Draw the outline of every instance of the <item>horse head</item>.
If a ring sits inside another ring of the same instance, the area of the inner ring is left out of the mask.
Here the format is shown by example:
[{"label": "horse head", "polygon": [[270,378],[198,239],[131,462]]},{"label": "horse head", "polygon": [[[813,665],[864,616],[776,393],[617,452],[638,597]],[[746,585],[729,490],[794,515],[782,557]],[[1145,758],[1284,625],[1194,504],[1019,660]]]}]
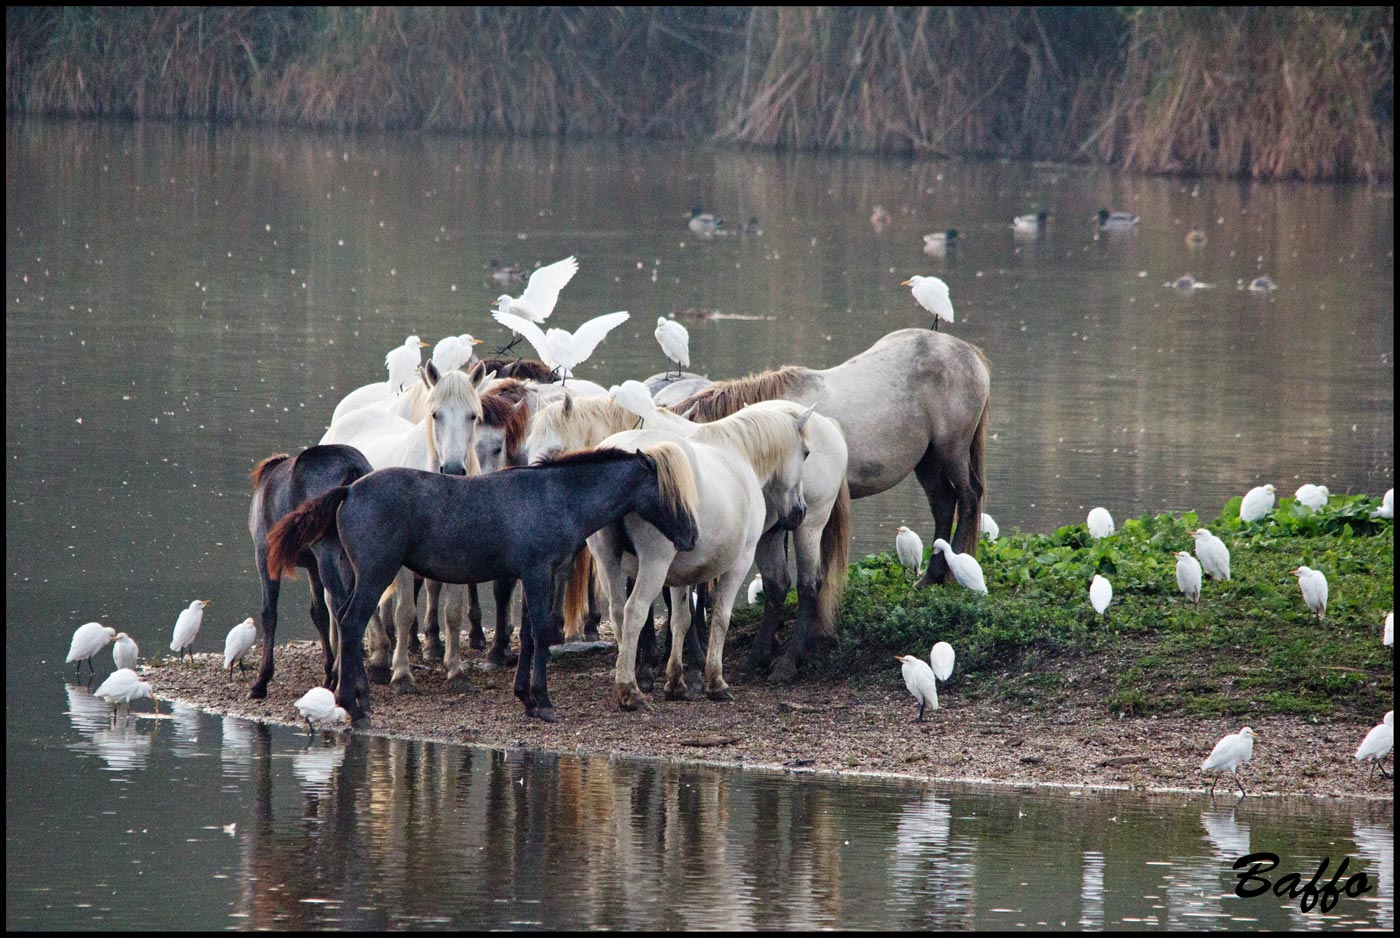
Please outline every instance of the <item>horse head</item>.
[{"label": "horse head", "polygon": [[480,474],[480,467],[475,448],[476,439],[482,416],[482,404],[478,389],[487,377],[483,366],[477,366],[470,374],[455,370],[441,373],[430,360],[423,370],[422,379],[428,390],[428,436],[434,462],[441,473],[463,476]]},{"label": "horse head", "polygon": [[698,537],[698,528],[695,516],[699,501],[698,491],[689,457],[678,444],[670,442],[663,442],[636,451],[636,457],[654,478],[655,485],[638,486],[632,491],[637,501],[635,511],[671,542],[678,551],[693,550]]}]

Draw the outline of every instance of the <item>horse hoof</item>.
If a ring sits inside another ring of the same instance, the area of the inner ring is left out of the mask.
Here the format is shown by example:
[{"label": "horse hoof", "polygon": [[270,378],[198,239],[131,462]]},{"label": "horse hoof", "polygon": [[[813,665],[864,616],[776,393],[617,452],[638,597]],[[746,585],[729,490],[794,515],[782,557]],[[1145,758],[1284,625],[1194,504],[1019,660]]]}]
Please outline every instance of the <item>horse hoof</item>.
[{"label": "horse hoof", "polygon": [[481,651],[487,649],[487,644],[483,634],[472,633],[469,637],[469,647],[475,650]]},{"label": "horse hoof", "polygon": [[401,678],[392,681],[391,686],[392,692],[396,695],[412,695],[419,694],[420,691],[415,682],[410,678]]},{"label": "horse hoof", "polygon": [[437,643],[429,643],[424,646],[421,660],[425,663],[431,665],[439,664],[443,662],[445,655],[444,645]]},{"label": "horse hoof", "polygon": [[459,693],[476,693],[477,689],[464,674],[458,674],[448,679],[447,683],[447,687],[450,692]]},{"label": "horse hoof", "polygon": [[637,682],[640,691],[644,694],[650,694],[654,692],[655,686],[655,677],[647,676],[639,672]]},{"label": "horse hoof", "polygon": [[600,641],[600,635],[598,630],[595,626],[590,628],[585,628],[583,635],[583,640],[586,642],[595,642]]},{"label": "horse hoof", "polygon": [[265,699],[267,695],[266,686],[253,685],[249,691],[249,699]]},{"label": "horse hoof", "polygon": [[675,686],[666,686],[664,693],[664,698],[669,701],[684,700],[690,699],[688,688],[685,684],[680,684]]},{"label": "horse hoof", "polygon": [[797,674],[797,667],[789,658],[782,658],[773,668],[768,677],[768,684],[789,684],[796,680]]},{"label": "horse hoof", "polygon": [[538,719],[548,723],[560,723],[561,719],[552,707],[542,707],[536,709],[531,715]]},{"label": "horse hoof", "polygon": [[732,702],[734,698],[729,688],[727,687],[717,690],[707,690],[704,695],[712,701],[721,702]]},{"label": "horse hoof", "polygon": [[615,688],[616,699],[621,709],[630,712],[640,710],[650,711],[652,708],[650,704],[636,687],[629,687],[621,686]]},{"label": "horse hoof", "polygon": [[352,721],[352,728],[362,730],[369,729],[371,721],[369,715],[362,715],[362,716]]},{"label": "horse hoof", "polygon": [[366,673],[370,683],[380,685],[387,685],[391,682],[392,676],[392,672],[390,668],[383,666],[371,665],[366,667]]}]

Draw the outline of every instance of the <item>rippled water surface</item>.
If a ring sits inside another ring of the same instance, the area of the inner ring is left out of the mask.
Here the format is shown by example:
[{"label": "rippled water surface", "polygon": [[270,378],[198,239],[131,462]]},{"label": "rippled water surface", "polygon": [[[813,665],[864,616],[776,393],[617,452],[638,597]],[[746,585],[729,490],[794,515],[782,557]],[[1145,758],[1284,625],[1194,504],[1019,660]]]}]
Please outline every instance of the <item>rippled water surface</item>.
[{"label": "rippled water surface", "polygon": [[[164,648],[177,612],[194,597],[214,598],[195,649],[206,652],[259,603],[246,527],[247,472],[259,458],[315,443],[344,392],[383,377],[382,356],[409,333],[505,338],[485,312],[500,290],[487,276],[491,257],[529,266],[577,253],[581,268],[551,321],[567,327],[616,308],[634,314],[578,372],[605,384],[662,370],[654,317],[695,307],[744,318],[689,320],[693,369],[723,378],[791,362],[827,367],[859,352],[888,330],[927,323],[899,281],[928,272],[948,281],[959,320],[950,331],[986,349],[993,371],[987,507],[1004,529],[1050,530],[1103,503],[1119,517],[1192,507],[1210,517],[1229,497],[1268,480],[1289,494],[1302,480],[1376,494],[1393,484],[1393,198],[1388,189],[1151,180],[1062,167],[915,163],[691,148],[200,130],[175,126],[9,122],[6,144],[7,919],[11,927],[489,926],[770,927],[1392,926],[1393,828],[1389,806],[1128,795],[907,786],[446,747],[357,736],[339,744],[190,712],[114,725],[61,664],[73,627],[94,618],[132,633],[147,655]],[[1322,856],[1349,856],[1380,877],[1380,888],[1323,916],[1278,899],[1235,899],[1228,862],[1247,850],[1279,852],[1286,870],[1312,871]],[[888,548],[897,524],[931,527],[913,479],[854,506],[857,555]],[[696,242],[683,221],[692,203],[762,224],[760,237]],[[1089,216],[1102,205],[1142,214],[1139,232],[1098,238]],[[1044,207],[1053,217],[1042,238],[1013,238],[1010,217]],[[922,233],[956,226],[964,244],[941,258],[922,254]],[[282,635],[310,637],[299,591],[283,601]],[[1185,272],[1215,287],[1184,294],[1162,286]],[[1281,285],[1267,296],[1236,288],[1261,272]],[[878,202],[894,219],[878,234],[867,220]],[[1198,225],[1210,241],[1193,252],[1182,236]]]}]

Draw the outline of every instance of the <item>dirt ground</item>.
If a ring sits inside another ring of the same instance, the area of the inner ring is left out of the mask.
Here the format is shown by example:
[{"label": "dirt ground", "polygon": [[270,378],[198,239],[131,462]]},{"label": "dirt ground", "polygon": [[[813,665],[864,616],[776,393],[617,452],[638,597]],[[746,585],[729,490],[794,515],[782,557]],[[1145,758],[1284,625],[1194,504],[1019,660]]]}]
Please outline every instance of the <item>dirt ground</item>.
[{"label": "dirt ground", "polygon": [[[513,670],[471,670],[475,692],[449,692],[442,668],[413,667],[420,694],[399,696],[385,686],[373,686],[369,732],[417,739],[584,754],[629,755],[803,771],[892,774],[926,780],[1120,787],[1143,790],[1204,790],[1211,780],[1198,767],[1220,737],[1241,728],[1232,721],[1187,717],[1119,719],[1078,702],[1031,712],[1007,704],[967,703],[954,688],[939,688],[942,707],[917,724],[917,703],[903,686],[899,664],[892,659],[889,670],[843,681],[807,679],[785,687],[728,675],[735,701],[665,700],[658,680],[650,712],[622,712],[613,700],[611,648],[555,657],[550,666],[550,693],[562,722],[550,725],[527,717],[512,692]],[[1299,794],[1393,799],[1393,780],[1368,775],[1352,754],[1370,727],[1275,716],[1249,721],[1261,738],[1242,773],[1249,795]],[[321,678],[319,645],[295,641],[278,647],[275,675],[265,701],[247,698],[254,671],[228,678],[219,655],[200,655],[191,663],[171,663],[143,669],[158,696],[216,712],[287,725],[300,722],[292,703]],[[1223,778],[1217,796],[1230,784]]]}]

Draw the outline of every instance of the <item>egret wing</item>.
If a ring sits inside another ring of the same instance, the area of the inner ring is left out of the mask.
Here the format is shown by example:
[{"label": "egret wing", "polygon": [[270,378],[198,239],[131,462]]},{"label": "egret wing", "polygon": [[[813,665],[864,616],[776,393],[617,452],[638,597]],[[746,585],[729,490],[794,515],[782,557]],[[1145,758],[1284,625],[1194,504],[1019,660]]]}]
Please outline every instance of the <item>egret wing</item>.
[{"label": "egret wing", "polygon": [[577,364],[586,360],[606,335],[614,328],[631,317],[625,310],[596,317],[586,322],[574,331],[572,340],[573,364]]},{"label": "egret wing", "polygon": [[541,359],[553,368],[557,363],[549,352],[548,343],[544,334],[536,324],[527,319],[508,313],[494,311],[491,316],[497,321],[508,328],[524,337],[532,346]]},{"label": "egret wing", "polygon": [[537,269],[530,276],[519,302],[529,308],[533,317],[539,322],[543,322],[552,314],[562,288],[568,284],[578,270],[578,264],[574,255]]}]

